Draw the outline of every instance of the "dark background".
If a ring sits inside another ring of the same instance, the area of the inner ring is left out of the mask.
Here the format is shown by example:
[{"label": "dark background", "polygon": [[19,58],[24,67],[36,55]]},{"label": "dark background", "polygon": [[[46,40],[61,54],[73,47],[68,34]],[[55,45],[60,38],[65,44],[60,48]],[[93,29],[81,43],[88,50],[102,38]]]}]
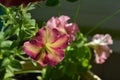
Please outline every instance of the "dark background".
[{"label": "dark background", "polygon": [[[78,8],[79,6],[79,13],[76,19],[76,23],[79,24],[80,31],[84,33],[85,34],[94,28],[95,28],[92,32],[88,34],[90,37],[97,33],[99,33],[103,34],[108,33],[112,35],[114,42],[115,43],[111,46],[110,46],[113,50],[113,52],[106,62],[105,64],[99,65],[94,63],[94,59],[92,62],[93,66],[92,69],[93,73],[94,73],[101,77],[102,79],[103,80],[120,80],[120,0],[78,0],[77,2],[71,3],[64,0],[60,0],[61,2],[60,6],[52,7],[48,7],[43,4],[42,2],[41,7],[42,8],[38,8],[34,10],[31,12],[34,18],[36,18],[38,22],[41,21],[46,21],[53,16],[58,16],[59,14],[63,15],[67,15],[71,17],[72,19],[70,20],[74,21],[75,15]],[[103,19],[107,21],[104,23]],[[117,14],[113,16],[112,15],[112,14]],[[100,25],[98,27],[98,24],[102,24]],[[59,11],[61,12],[58,12]],[[111,19],[108,19],[109,18]]]}]

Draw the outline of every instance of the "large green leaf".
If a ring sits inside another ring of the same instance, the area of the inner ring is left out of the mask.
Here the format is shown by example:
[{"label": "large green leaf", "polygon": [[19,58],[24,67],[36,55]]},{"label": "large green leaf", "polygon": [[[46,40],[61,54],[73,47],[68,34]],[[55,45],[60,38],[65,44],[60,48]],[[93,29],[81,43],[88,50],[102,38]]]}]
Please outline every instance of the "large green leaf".
[{"label": "large green leaf", "polygon": [[12,60],[10,63],[10,65],[13,69],[17,71],[17,70],[21,70],[22,68],[22,64],[21,66],[20,61],[16,60]]}]

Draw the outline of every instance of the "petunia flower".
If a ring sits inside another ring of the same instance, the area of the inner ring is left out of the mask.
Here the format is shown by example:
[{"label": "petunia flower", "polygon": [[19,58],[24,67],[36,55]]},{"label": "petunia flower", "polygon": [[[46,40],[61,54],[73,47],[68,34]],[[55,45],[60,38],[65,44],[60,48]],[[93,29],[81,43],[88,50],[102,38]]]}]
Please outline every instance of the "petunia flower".
[{"label": "petunia flower", "polygon": [[112,54],[112,50],[107,46],[97,46],[94,51],[95,53],[95,60],[97,64],[101,64],[105,62],[105,61],[109,56],[111,52]]},{"label": "petunia flower", "polygon": [[48,21],[46,25],[51,28],[55,28],[61,32],[61,33],[66,34],[69,36],[70,41],[76,40],[75,39],[75,33],[79,31],[78,26],[74,23],[70,23],[66,22],[70,19],[70,17],[62,15],[63,16],[57,17],[53,17],[49,20]]},{"label": "petunia flower", "polygon": [[18,6],[22,4],[25,6],[29,4],[31,2],[42,1],[40,0],[0,0],[0,3],[7,7],[16,6]]},{"label": "petunia flower", "polygon": [[107,46],[113,44],[113,41],[110,35],[108,34],[104,35],[100,34],[97,34],[93,37],[93,41],[87,44],[89,46],[94,48],[95,58],[96,63],[100,64],[104,63],[107,58],[109,57],[110,53],[112,53],[112,50]]},{"label": "petunia flower", "polygon": [[55,66],[56,65],[63,60],[64,56],[65,55],[64,50],[68,45],[68,36],[65,34],[61,34],[58,30],[49,28],[48,27],[44,27],[40,29],[36,34],[35,38],[34,38],[29,41],[25,42],[23,47],[23,51],[26,52],[27,56],[28,54],[29,56],[40,64],[42,65],[40,66],[46,66],[47,64],[51,66]]}]

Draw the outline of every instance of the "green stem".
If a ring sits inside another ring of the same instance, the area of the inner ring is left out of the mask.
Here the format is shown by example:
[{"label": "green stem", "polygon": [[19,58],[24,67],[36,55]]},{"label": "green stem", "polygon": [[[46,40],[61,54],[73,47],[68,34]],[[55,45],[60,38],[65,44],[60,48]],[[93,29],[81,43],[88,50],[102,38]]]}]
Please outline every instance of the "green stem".
[{"label": "green stem", "polygon": [[80,11],[81,5],[81,1],[79,0],[77,9],[74,16],[73,21],[74,22],[76,22],[78,19]]},{"label": "green stem", "polygon": [[17,56],[23,60],[31,60],[28,58],[26,58],[19,54],[16,54],[16,56]]},{"label": "green stem", "polygon": [[93,58],[92,57],[92,54],[89,47],[87,47],[89,54],[89,59]]},{"label": "green stem", "polygon": [[58,7],[58,16],[62,15],[61,14],[61,3],[59,3],[57,7]]},{"label": "green stem", "polygon": [[33,73],[41,73],[41,71],[39,70],[28,70],[26,71],[18,71],[13,73],[16,74],[20,74]]},{"label": "green stem", "polygon": [[120,9],[116,11],[117,12],[111,13],[113,14],[109,16],[104,19],[100,22],[87,33],[86,35],[90,34],[92,32],[102,25],[109,20],[120,13]]}]

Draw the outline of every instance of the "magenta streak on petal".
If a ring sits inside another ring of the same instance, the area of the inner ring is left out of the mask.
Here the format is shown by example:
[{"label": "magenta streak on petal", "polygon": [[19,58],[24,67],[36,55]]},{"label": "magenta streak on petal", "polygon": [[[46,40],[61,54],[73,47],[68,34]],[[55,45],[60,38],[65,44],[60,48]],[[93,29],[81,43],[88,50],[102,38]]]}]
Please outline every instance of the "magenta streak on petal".
[{"label": "magenta streak on petal", "polygon": [[37,55],[38,55],[40,49],[41,48],[35,45],[33,45],[29,42],[25,42],[23,47],[23,51],[27,53],[26,54],[30,56],[31,58],[35,60]]},{"label": "magenta streak on petal", "polygon": [[46,51],[44,51],[40,53],[42,54],[40,56],[39,54],[37,61],[40,65],[44,67],[45,66],[47,65],[48,61],[46,54],[48,54],[44,52]]},{"label": "magenta streak on petal", "polygon": [[27,53],[26,54],[30,56],[32,59],[36,60],[36,56],[38,55],[33,52],[24,48],[23,47],[23,51]]},{"label": "magenta streak on petal", "polygon": [[31,45],[34,45],[38,47],[43,47],[44,45],[42,42],[36,39],[32,39],[29,41]]},{"label": "magenta streak on petal", "polygon": [[46,57],[48,60],[48,65],[53,66],[57,65],[60,61],[58,58],[53,55],[51,54],[53,53],[49,53],[45,55],[48,57]]},{"label": "magenta streak on petal", "polygon": [[65,48],[68,46],[68,39],[69,39],[67,35],[65,34],[62,35],[54,41],[51,45],[52,47],[64,49]]},{"label": "magenta streak on petal", "polygon": [[44,46],[42,42],[37,40],[38,39],[32,39],[29,41],[25,42],[23,47],[23,51],[27,53],[26,54],[30,56],[32,59],[36,60],[38,55],[39,55],[40,49]]},{"label": "magenta streak on petal", "polygon": [[60,49],[51,47],[53,51],[59,58],[61,60],[64,58],[65,54],[63,50],[64,49]]},{"label": "magenta streak on petal", "polygon": [[46,28],[44,27],[40,29],[36,34],[35,40],[36,39],[44,44],[45,44],[46,36]]}]

